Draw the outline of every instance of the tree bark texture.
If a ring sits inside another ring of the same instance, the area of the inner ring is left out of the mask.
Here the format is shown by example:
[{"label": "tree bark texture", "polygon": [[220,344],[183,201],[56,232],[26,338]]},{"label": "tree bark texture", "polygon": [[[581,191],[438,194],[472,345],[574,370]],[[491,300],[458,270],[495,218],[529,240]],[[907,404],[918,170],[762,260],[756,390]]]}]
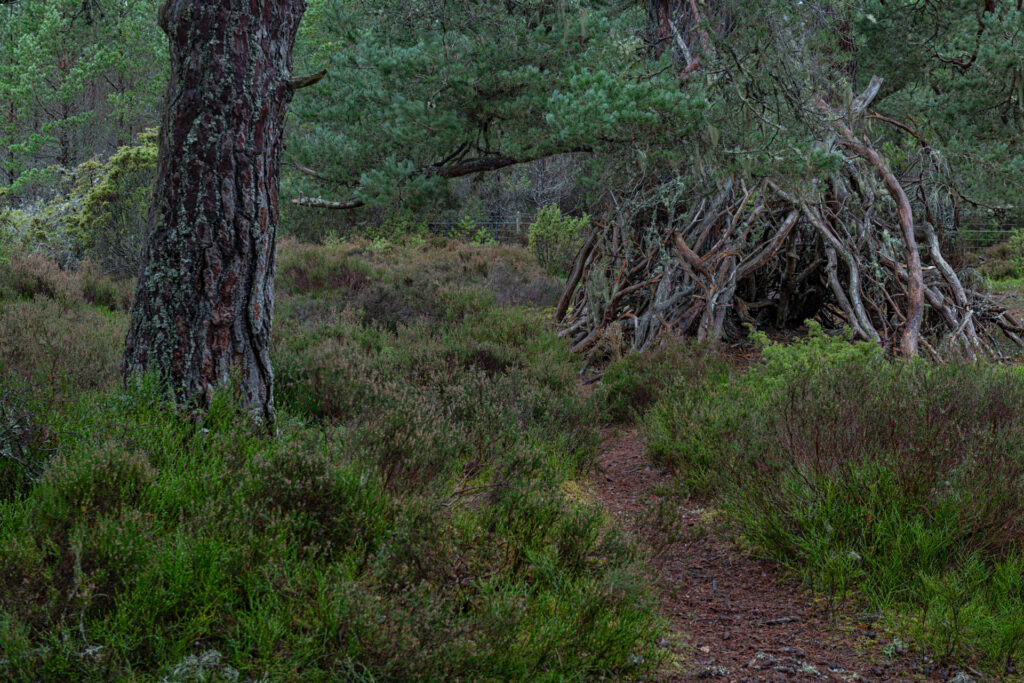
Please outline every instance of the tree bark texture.
[{"label": "tree bark texture", "polygon": [[157,184],[123,364],[126,379],[140,372],[157,372],[182,406],[204,407],[216,389],[235,382],[245,408],[262,422],[274,423],[273,378],[269,349],[274,303],[273,285],[283,122],[294,88],[290,83],[293,45],[306,0],[167,0],[160,11],[160,24],[170,41],[171,69],[166,108],[161,128]]},{"label": "tree bark texture", "polygon": [[698,40],[696,28],[702,17],[695,3],[690,0],[650,0],[647,4],[648,13],[647,32],[647,40],[653,57],[660,57],[666,49],[670,50],[675,61],[684,66],[687,71],[694,70],[699,63],[697,55],[701,48],[707,48],[707,36],[702,34],[703,44]]}]

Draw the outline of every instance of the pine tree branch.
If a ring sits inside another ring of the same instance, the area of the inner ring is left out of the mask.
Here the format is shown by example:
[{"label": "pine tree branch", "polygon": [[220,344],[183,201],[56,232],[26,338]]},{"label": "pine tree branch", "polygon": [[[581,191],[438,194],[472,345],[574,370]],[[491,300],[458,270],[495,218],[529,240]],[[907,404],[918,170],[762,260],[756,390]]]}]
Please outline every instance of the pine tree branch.
[{"label": "pine tree branch", "polygon": [[[502,155],[487,156],[449,165],[435,165],[421,169],[412,175],[437,176],[446,179],[452,179],[478,173],[489,172],[524,163],[528,163],[563,154],[590,152],[589,148],[580,147],[569,150],[556,152],[520,159]],[[318,198],[300,198],[292,200],[292,203],[302,207],[341,210],[357,209],[365,206],[365,202],[357,198],[346,201],[331,201]],[[301,171],[315,177],[322,177],[315,170],[304,167],[298,167]]]},{"label": "pine tree branch", "polygon": [[347,210],[359,208],[365,205],[364,201],[360,199],[354,199],[347,201],[331,201],[318,198],[305,197],[301,198],[293,199],[291,203],[308,208],[319,208],[337,210]]},{"label": "pine tree branch", "polygon": [[287,83],[287,87],[291,90],[296,90],[314,85],[324,78],[327,74],[329,72],[325,69],[313,74],[292,78]]}]

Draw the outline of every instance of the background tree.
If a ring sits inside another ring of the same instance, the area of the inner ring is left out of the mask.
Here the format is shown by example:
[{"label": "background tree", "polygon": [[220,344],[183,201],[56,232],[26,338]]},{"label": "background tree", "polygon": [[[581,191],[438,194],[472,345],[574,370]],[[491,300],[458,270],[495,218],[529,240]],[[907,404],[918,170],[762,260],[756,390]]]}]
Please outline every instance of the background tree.
[{"label": "background tree", "polygon": [[273,286],[279,173],[285,111],[295,89],[315,79],[291,79],[293,44],[305,6],[304,0],[271,0],[256,4],[238,0],[210,3],[200,0],[167,0],[160,11],[160,24],[170,40],[171,70],[160,137],[156,196],[148,223],[148,238],[132,313],[123,366],[126,377],[145,371],[160,373],[182,405],[207,405],[215,390],[236,381],[243,405],[259,419],[271,425],[274,419],[273,376],[268,349],[274,306]]},{"label": "background tree", "polygon": [[[970,285],[972,274],[949,252],[961,223],[1014,221],[1024,172],[1020,143],[1022,56],[1019,34],[1021,8],[1015,0],[957,0],[948,3],[819,1],[814,3],[663,0],[624,3],[617,0],[348,2],[314,0],[296,48],[303,67],[329,70],[332,84],[295,108],[289,125],[285,193],[303,206],[354,209],[358,221],[412,213],[429,217],[456,206],[481,217],[506,198],[521,202],[544,177],[541,162],[558,169],[562,208],[589,213],[604,236],[580,274],[592,304],[575,306],[569,330],[577,348],[597,349],[606,331],[641,349],[669,330],[713,337],[741,335],[741,323],[789,329],[811,316],[836,329],[848,325],[856,336],[913,352],[919,324],[929,345],[949,342],[969,355],[999,354],[978,324],[1015,335],[1020,327]],[[135,64],[103,57],[94,45],[125,43],[119,34],[150,1],[64,0],[52,3],[6,3],[0,94],[8,104],[5,122],[8,202],[22,201],[31,193],[55,192],[53,185],[33,184],[52,165],[115,149],[80,136],[79,125],[106,112],[111,132],[143,124],[146,112],[112,116],[119,98],[102,94]],[[753,222],[727,237],[698,220],[683,241],[701,262],[756,252],[763,257],[740,268],[743,258],[706,275],[678,258],[672,222],[692,221],[710,206]],[[485,187],[449,182],[504,168],[506,175]],[[648,305],[663,282],[673,316]],[[600,265],[634,262],[627,281]],[[883,79],[858,108],[854,93],[866,93],[874,75]],[[30,86],[41,77],[57,95]],[[757,217],[735,211],[746,201]]]},{"label": "background tree", "polygon": [[939,149],[957,171],[960,208],[966,221],[976,225],[990,222],[1019,224],[1021,215],[1018,198],[1024,190],[1024,152],[1021,133],[1024,128],[1024,37],[1020,29],[1024,22],[1024,12],[1018,0],[958,0],[940,3],[870,1],[855,20],[860,68],[887,77],[876,106],[877,112],[910,124],[910,129],[900,133],[911,148],[921,143]]},{"label": "background tree", "polygon": [[23,199],[46,198],[50,183],[59,173],[95,156],[104,156],[133,141],[138,134],[155,123],[166,79],[166,50],[155,21],[158,0],[56,0],[52,2],[28,2],[10,0],[0,12],[0,168],[2,182],[11,187],[12,195]]}]

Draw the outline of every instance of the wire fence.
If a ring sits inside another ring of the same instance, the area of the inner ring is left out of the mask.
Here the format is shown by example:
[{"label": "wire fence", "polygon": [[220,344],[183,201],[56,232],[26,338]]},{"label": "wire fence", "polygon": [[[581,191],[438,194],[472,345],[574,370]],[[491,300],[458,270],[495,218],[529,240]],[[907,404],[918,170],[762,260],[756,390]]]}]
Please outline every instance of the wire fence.
[{"label": "wire fence", "polygon": [[456,237],[462,239],[478,239],[483,236],[503,244],[509,244],[526,243],[530,223],[526,221],[484,221],[467,224],[456,222],[428,222],[428,229],[433,234],[445,237]]},{"label": "wire fence", "polygon": [[[973,249],[982,249],[1006,242],[1018,230],[1006,228],[998,229],[962,229],[944,232],[942,236],[944,244],[954,245],[960,248]],[[918,248],[924,248],[922,239],[918,238]],[[813,238],[809,243],[814,244]],[[805,242],[798,242],[799,245]]]},{"label": "wire fence", "polygon": [[1013,228],[1005,227],[986,229],[976,228],[963,228],[957,231],[957,235],[962,243],[969,248],[984,248],[1007,241],[1017,230]]}]

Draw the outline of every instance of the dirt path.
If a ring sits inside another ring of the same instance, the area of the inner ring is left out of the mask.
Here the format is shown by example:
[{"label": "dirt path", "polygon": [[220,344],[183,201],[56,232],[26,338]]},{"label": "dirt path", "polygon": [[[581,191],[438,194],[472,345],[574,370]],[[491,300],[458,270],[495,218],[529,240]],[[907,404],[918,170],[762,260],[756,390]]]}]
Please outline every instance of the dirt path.
[{"label": "dirt path", "polygon": [[[595,480],[596,495],[610,513],[651,548],[665,615],[685,640],[672,648],[682,661],[675,672],[666,674],[667,680],[774,681],[802,680],[883,681],[923,680],[922,668],[905,657],[889,658],[884,651],[893,642],[885,634],[873,632],[871,615],[828,618],[827,605],[813,603],[807,592],[785,578],[776,566],[747,557],[708,524],[706,511],[688,503],[664,516],[679,520],[674,532],[666,532],[664,524],[658,524],[658,485],[669,485],[670,479],[647,462],[643,445],[634,429],[607,438],[599,458],[600,469]],[[950,672],[932,671],[935,680],[949,679]]]}]

